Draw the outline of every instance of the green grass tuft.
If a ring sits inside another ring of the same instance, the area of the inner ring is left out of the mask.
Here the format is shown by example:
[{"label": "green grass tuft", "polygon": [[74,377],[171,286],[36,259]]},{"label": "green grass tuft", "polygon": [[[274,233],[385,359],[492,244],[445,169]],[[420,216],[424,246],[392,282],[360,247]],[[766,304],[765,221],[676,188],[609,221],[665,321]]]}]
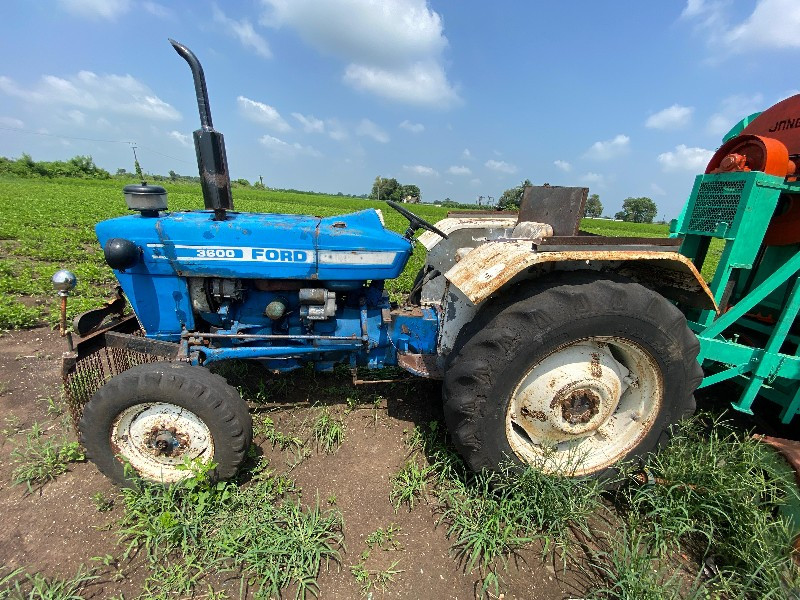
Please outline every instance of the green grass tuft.
[{"label": "green grass tuft", "polygon": [[344,425],[343,421],[332,416],[328,408],[324,408],[319,410],[318,414],[314,421],[312,428],[312,436],[316,443],[318,448],[329,454],[334,454],[344,440]]},{"label": "green grass tuft", "polygon": [[85,461],[85,455],[77,442],[69,440],[63,435],[56,439],[45,437],[44,433],[38,424],[34,424],[26,433],[24,439],[21,444],[17,445],[11,453],[11,459],[15,466],[12,473],[12,480],[15,485],[26,483],[29,492],[44,485],[67,471],[70,463]]}]

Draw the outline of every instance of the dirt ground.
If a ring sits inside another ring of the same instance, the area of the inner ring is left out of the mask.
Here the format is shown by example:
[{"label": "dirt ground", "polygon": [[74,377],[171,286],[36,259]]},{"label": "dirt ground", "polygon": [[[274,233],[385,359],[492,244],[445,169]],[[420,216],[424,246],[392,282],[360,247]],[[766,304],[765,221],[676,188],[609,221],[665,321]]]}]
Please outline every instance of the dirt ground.
[{"label": "dirt ground", "polygon": [[[290,472],[302,490],[303,502],[327,505],[332,498],[344,517],[345,548],[340,566],[333,564],[319,577],[320,598],[344,599],[365,597],[349,570],[365,547],[366,535],[394,523],[401,528],[401,549],[392,554],[400,572],[386,591],[375,591],[373,597],[399,598],[474,599],[479,573],[466,573],[452,556],[444,525],[438,525],[433,505],[424,503],[410,512],[404,507],[397,514],[389,500],[391,476],[401,468],[409,452],[403,438],[414,426],[440,417],[440,390],[437,384],[424,383],[411,386],[386,386],[385,398],[377,409],[370,405],[346,413],[347,386],[329,376],[317,375],[314,385],[287,391],[287,401],[259,406],[257,410],[268,411],[278,430],[289,432],[309,419],[312,404],[320,400],[315,395],[322,389],[338,389],[325,400],[336,414],[344,416],[346,427],[345,440],[335,456],[313,452]],[[109,512],[99,512],[91,497],[99,492],[114,498],[116,488],[90,463],[72,464],[68,472],[30,495],[24,485],[12,486],[10,454],[23,435],[17,433],[38,422],[52,436],[59,432],[65,417],[53,415],[46,398],[60,399],[60,357],[64,344],[56,332],[43,328],[0,335],[0,465],[0,565],[9,568],[24,567],[31,573],[39,571],[48,576],[72,577],[82,565],[99,568],[101,577],[88,588],[88,597],[103,598],[121,594],[130,599],[140,594],[147,571],[142,562],[135,559],[116,568],[99,566],[91,557],[122,554],[113,524],[122,515],[121,501]],[[504,598],[550,600],[581,597],[580,578],[574,573],[564,573],[556,561],[542,561],[537,548],[530,548],[511,561],[500,588]],[[294,457],[291,451],[274,450],[268,443],[261,446],[276,470],[287,470]],[[213,582],[215,588],[225,588],[229,598],[239,598],[239,577]]]}]

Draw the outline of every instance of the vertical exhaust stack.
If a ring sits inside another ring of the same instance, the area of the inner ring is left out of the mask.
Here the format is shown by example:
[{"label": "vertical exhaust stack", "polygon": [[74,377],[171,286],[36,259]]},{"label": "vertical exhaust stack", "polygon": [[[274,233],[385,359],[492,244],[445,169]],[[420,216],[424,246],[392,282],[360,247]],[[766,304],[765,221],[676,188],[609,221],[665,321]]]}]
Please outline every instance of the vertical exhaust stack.
[{"label": "vertical exhaust stack", "polygon": [[214,220],[226,220],[226,210],[233,210],[233,203],[223,134],[214,130],[211,115],[205,79],[201,64],[192,51],[175,40],[168,39],[176,51],[189,65],[193,76],[201,125],[193,134],[205,208],[214,211]]}]

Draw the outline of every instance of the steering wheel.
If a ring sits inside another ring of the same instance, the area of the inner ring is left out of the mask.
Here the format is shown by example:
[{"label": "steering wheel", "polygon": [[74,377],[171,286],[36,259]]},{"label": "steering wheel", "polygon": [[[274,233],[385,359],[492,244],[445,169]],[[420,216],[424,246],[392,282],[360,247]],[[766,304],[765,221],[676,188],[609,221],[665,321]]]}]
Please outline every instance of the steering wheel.
[{"label": "steering wheel", "polygon": [[421,228],[432,232],[440,236],[445,240],[449,239],[448,235],[443,232],[430,223],[393,201],[387,200],[385,203],[409,220],[409,227],[405,233],[405,237],[410,240],[411,240],[415,231]]}]

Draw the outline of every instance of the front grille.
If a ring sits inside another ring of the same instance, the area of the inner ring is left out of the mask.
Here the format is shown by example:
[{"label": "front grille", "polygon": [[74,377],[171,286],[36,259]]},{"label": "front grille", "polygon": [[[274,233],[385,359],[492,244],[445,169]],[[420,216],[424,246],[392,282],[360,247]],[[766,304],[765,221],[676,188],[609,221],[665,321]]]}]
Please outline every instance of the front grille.
[{"label": "front grille", "polygon": [[110,347],[102,347],[77,361],[73,369],[63,377],[65,399],[72,419],[73,425],[76,429],[85,405],[96,391],[112,377],[140,364],[168,360],[163,357],[137,352],[122,348]]}]

